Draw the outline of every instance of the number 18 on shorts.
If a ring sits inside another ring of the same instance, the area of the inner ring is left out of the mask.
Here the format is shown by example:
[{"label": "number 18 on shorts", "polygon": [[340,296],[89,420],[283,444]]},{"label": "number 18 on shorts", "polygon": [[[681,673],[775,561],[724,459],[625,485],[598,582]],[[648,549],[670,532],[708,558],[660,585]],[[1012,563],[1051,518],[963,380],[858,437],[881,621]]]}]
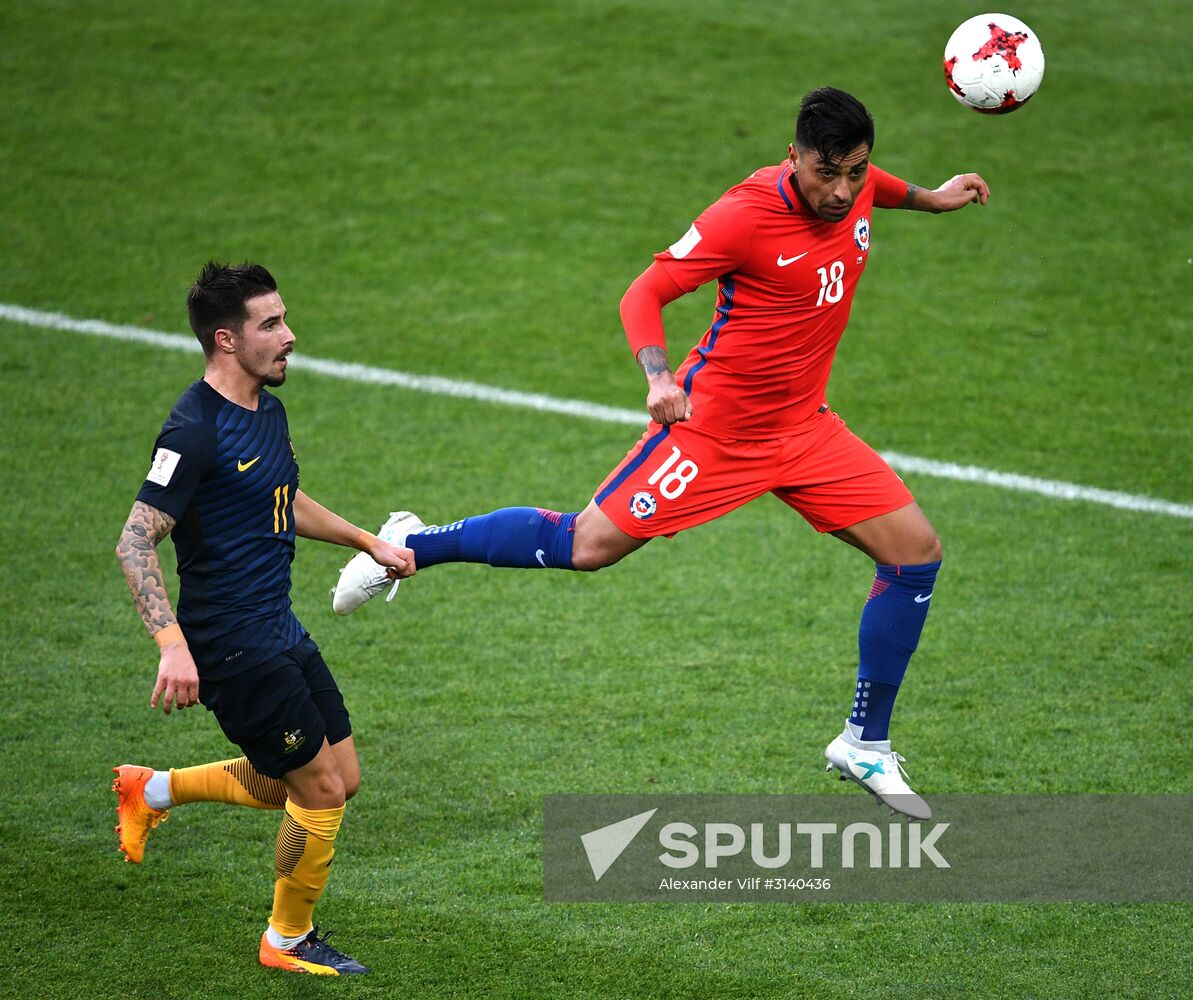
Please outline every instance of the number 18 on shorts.
[{"label": "number 18 on shorts", "polygon": [[626,534],[639,538],[667,536],[714,519],[770,491],[820,531],[834,531],[912,503],[912,494],[885,461],[847,428],[843,420],[827,408],[805,422],[796,434],[764,440],[733,440],[710,436],[684,422],[664,427],[652,422],[643,436],[596,492],[595,500],[605,514]]}]

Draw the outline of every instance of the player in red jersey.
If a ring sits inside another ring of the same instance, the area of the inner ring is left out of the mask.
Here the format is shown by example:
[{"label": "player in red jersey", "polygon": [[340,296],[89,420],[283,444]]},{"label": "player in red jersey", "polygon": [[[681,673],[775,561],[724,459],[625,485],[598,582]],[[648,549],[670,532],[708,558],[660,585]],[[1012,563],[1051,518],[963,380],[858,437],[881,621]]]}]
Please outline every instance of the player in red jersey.
[{"label": "player in red jersey", "polygon": [[[927,819],[931,810],[907,785],[887,732],[895,696],[920,636],[942,556],[937,534],[898,475],[827,406],[825,393],[835,349],[846,325],[855,289],[868,260],[873,208],[904,208],[940,213],[987,201],[989,188],[977,174],[959,174],[931,192],[907,183],[870,164],[875,129],[867,111],[851,94],[825,87],[804,97],[785,162],[760,169],[724,194],[630,286],[620,306],[628,341],[648,381],[648,430],[581,513],[563,514],[538,508],[508,508],[430,529],[408,511],[394,514],[379,536],[414,551],[417,568],[458,560],[510,567],[595,570],[615,563],[653,538],[703,524],[765,493],[772,492],[821,532],[829,532],[866,553],[878,566],[859,629],[859,671],[852,711],[843,731],[824,751],[829,764],[900,812]],[[714,319],[703,338],[674,373],[667,362],[662,310],[667,303],[714,279],[719,283]],[[346,615],[393,582],[364,552],[344,567],[332,601],[336,612]]]}]

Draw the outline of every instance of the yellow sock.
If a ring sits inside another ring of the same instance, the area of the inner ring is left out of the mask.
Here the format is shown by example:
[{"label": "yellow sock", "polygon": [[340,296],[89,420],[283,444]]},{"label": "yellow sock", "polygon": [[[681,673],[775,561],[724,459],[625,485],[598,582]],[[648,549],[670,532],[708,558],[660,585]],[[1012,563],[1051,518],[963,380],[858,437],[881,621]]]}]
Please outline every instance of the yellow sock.
[{"label": "yellow sock", "polygon": [[317,810],[307,810],[287,800],[276,846],[276,875],[273,909],[269,922],[271,927],[281,935],[292,937],[305,933],[312,925],[313,909],[325,886],[334,852],[333,844],[342,820],[344,808]]},{"label": "yellow sock", "polygon": [[170,795],[175,805],[199,801],[216,801],[262,809],[281,809],[285,804],[287,795],[284,783],[279,779],[267,777],[256,771],[245,756],[186,768],[171,769],[169,777]]}]

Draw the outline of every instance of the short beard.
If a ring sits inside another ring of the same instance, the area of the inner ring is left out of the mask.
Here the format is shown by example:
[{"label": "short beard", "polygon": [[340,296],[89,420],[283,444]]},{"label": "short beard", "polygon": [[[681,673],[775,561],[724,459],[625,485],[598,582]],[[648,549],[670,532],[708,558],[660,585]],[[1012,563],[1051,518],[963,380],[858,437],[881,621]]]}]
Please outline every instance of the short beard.
[{"label": "short beard", "polygon": [[267,376],[264,380],[264,385],[271,387],[278,387],[284,384],[286,377],[285,370],[281,374],[274,376]]}]

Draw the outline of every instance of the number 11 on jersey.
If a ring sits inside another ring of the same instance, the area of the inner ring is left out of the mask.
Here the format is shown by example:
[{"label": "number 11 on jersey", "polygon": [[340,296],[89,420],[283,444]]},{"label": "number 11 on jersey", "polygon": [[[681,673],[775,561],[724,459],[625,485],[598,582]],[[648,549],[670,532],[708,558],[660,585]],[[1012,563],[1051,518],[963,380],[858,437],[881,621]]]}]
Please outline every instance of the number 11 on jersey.
[{"label": "number 11 on jersey", "polygon": [[275,534],[288,530],[287,508],[290,502],[289,491],[289,483],[274,489],[274,498],[273,521]]}]

